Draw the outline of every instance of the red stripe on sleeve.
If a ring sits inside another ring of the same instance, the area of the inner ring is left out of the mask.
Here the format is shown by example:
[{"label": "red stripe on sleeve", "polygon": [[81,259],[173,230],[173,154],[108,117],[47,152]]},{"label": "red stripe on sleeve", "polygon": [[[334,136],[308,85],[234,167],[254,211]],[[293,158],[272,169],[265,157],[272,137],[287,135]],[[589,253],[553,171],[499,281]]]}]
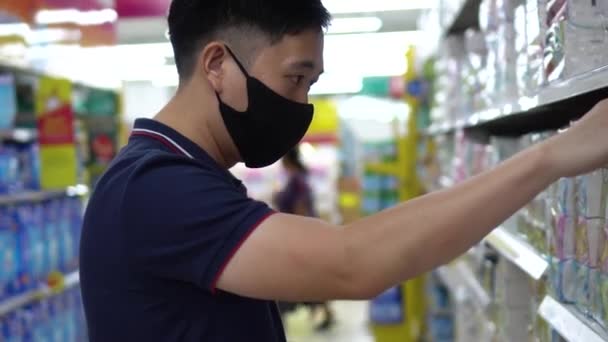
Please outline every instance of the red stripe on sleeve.
[{"label": "red stripe on sleeve", "polygon": [[258,227],[267,219],[273,215],[277,213],[273,211],[267,214],[257,221],[243,237],[237,245],[233,249],[220,268],[213,281],[211,285],[211,290],[212,294],[216,294],[217,290],[217,284],[220,278],[230,261],[238,251],[245,242]]}]

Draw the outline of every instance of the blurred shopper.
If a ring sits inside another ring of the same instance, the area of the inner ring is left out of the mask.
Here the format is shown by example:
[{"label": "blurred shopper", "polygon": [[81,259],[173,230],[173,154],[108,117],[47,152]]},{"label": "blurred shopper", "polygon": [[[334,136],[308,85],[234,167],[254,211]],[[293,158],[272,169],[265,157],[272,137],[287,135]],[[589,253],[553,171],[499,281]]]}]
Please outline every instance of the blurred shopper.
[{"label": "blurred shopper", "polygon": [[[301,159],[299,148],[295,147],[286,154],[282,160],[282,164],[288,176],[285,186],[275,197],[275,204],[279,211],[283,213],[303,216],[314,217],[318,216],[316,210],[313,193],[308,181],[309,171]],[[309,307],[313,318],[318,308],[323,315],[322,320],[317,327],[318,330],[325,330],[331,327],[334,322],[334,315],[328,302],[305,302],[301,304]],[[283,314],[290,312],[296,308],[299,303],[279,302],[279,306]]]},{"label": "blurred shopper", "polygon": [[250,167],[263,167],[275,163],[301,140],[313,119],[313,106],[308,103],[309,89],[323,71],[323,35],[331,18],[319,0],[173,0],[168,17],[169,31],[180,81],[175,97],[152,119],[138,119],[128,142],[98,182],[87,207],[81,243],[80,278],[90,342],[177,341],[183,342],[244,341],[285,342],[286,338],[276,301],[315,302],[336,299],[370,299],[404,280],[418,276],[465,252],[549,185],[561,178],[586,173],[608,164],[608,101],[602,101],[567,131],[522,152],[488,172],[448,189],[409,201],[391,209],[349,224],[343,229],[315,218],[273,212],[267,205],[248,198],[245,187],[227,171],[242,160]]}]

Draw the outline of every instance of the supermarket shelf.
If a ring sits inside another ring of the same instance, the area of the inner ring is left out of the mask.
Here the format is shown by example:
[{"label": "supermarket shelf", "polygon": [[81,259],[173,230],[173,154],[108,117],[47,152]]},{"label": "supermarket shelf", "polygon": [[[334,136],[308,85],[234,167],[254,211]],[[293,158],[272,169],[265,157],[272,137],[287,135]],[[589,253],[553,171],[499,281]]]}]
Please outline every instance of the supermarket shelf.
[{"label": "supermarket shelf", "polygon": [[26,143],[34,141],[37,139],[37,132],[35,129],[21,128],[17,128],[9,130],[0,130],[0,140],[5,141],[9,141],[21,143]]},{"label": "supermarket shelf", "polygon": [[538,312],[541,317],[566,340],[570,342],[597,342],[608,341],[608,336],[598,324],[580,314],[574,307],[560,303],[548,295],[540,305]]},{"label": "supermarket shelf", "polygon": [[79,272],[75,271],[65,276],[60,287],[56,288],[51,288],[47,286],[43,286],[40,288],[23,294],[7,300],[0,303],[0,317],[4,316],[27,305],[40,300],[51,297],[56,294],[79,285],[80,281]]},{"label": "supermarket shelf", "polygon": [[548,262],[541,256],[527,243],[514,236],[502,227],[499,227],[486,237],[485,241],[498,251],[503,256],[516,265],[534,279],[539,280],[549,267]]},{"label": "supermarket shelf", "polygon": [[5,195],[0,196],[0,205],[6,205],[24,202],[39,202],[58,197],[67,196],[71,197],[84,196],[89,193],[89,189],[87,185],[78,184],[80,185],[70,186],[64,190],[48,191],[32,191],[13,194]]},{"label": "supermarket shelf", "polygon": [[385,175],[392,175],[396,176],[400,174],[398,166],[396,163],[390,163],[386,162],[388,163],[371,163],[366,166],[366,170],[377,173]]},{"label": "supermarket shelf", "polygon": [[445,30],[444,36],[453,34],[457,34],[462,33],[469,28],[479,28],[479,8],[482,1],[480,0],[461,0],[460,2],[461,4],[459,8],[452,16],[447,22],[451,23]]},{"label": "supermarket shelf", "polygon": [[604,98],[608,97],[608,65],[588,73],[555,83],[541,89],[534,97],[523,97],[511,102],[475,113],[468,118],[431,126],[425,134],[436,135],[449,133],[459,129],[480,129],[493,135],[504,135],[523,134],[536,131],[551,130],[562,128],[588,111],[595,103]]},{"label": "supermarket shelf", "polygon": [[448,288],[456,298],[462,298],[473,297],[474,301],[481,311],[483,311],[487,309],[491,302],[491,298],[477,279],[469,266],[463,261],[456,261],[455,263],[443,266],[438,269],[438,274],[440,279]]}]

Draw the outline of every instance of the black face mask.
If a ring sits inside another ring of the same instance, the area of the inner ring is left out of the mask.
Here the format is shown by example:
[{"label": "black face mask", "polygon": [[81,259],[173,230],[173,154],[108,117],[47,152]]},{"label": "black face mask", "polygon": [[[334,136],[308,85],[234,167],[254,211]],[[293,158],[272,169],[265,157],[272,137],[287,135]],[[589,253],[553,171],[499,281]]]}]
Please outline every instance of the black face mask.
[{"label": "black face mask", "polygon": [[313,116],[314,109],[313,105],[294,102],[276,93],[256,78],[251,77],[243,66],[229,48],[227,49],[247,79],[248,107],[246,111],[242,112],[236,110],[224,103],[216,92],[220,106],[220,112],[227,129],[247,167],[256,168],[268,166],[276,162],[301,141],[310,126]]}]

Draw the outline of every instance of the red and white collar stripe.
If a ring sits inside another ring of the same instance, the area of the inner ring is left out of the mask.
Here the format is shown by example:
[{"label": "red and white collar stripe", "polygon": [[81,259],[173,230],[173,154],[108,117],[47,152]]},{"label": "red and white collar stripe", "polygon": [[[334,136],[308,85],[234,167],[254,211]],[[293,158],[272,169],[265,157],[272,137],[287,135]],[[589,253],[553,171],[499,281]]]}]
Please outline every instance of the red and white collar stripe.
[{"label": "red and white collar stripe", "polygon": [[194,158],[188,151],[179,145],[179,144],[169,137],[161,133],[151,130],[138,128],[132,129],[132,135],[139,136],[146,136],[154,139],[159,141],[169,147],[176,152],[180,153],[194,160]]}]

